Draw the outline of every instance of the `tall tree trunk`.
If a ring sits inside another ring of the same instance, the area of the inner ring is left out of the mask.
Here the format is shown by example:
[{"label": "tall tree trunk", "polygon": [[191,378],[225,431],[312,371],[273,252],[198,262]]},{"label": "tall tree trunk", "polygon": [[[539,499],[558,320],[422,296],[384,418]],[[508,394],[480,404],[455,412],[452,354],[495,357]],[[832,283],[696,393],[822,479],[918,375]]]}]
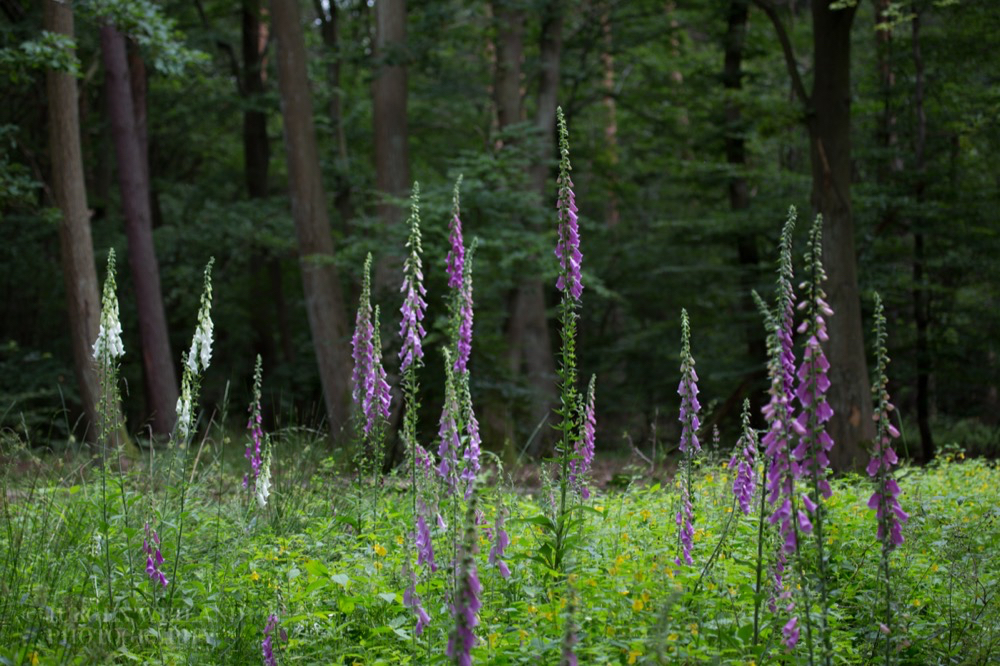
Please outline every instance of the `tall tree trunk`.
[{"label": "tall tree trunk", "polygon": [[812,0],[813,50],[813,88],[811,94],[806,93],[797,65],[789,35],[771,0],[754,0],[772,22],[782,48],[794,93],[806,109],[812,177],[812,204],[815,211],[823,216],[823,261],[827,274],[826,293],[835,315],[828,320],[829,341],[826,346],[830,364],[828,401],[834,412],[827,429],[835,444],[830,456],[832,466],[839,470],[858,468],[863,458],[862,442],[873,439],[872,403],[863,336],[850,192],[851,180],[850,67],[850,33],[857,6],[831,10],[830,0]]},{"label": "tall tree trunk", "polygon": [[[49,70],[46,77],[49,112],[49,141],[52,165],[52,192],[62,215],[59,228],[60,249],[66,293],[70,341],[73,354],[75,374],[86,418],[86,439],[92,441],[97,437],[100,425],[98,405],[100,398],[99,376],[92,354],[92,343],[96,339],[99,327],[100,306],[81,151],[76,79],[68,73]],[[73,6],[66,2],[46,0],[44,4],[44,30],[74,38]]]},{"label": "tall tree trunk", "polygon": [[[376,71],[372,86],[376,187],[381,198],[377,206],[377,213],[386,229],[391,229],[402,223],[406,210],[385,197],[405,199],[411,188],[408,149],[406,47],[406,0],[378,0],[375,4],[376,35],[375,46]],[[376,260],[374,284],[378,291],[398,288],[400,260],[398,256],[382,253]]]},{"label": "tall tree trunk", "polygon": [[335,164],[335,183],[334,202],[339,214],[341,229],[346,232],[353,214],[353,206],[351,200],[350,166],[343,115],[343,93],[341,81],[341,56],[339,8],[335,2],[329,2],[325,8],[323,0],[314,0],[314,8],[320,24],[322,38],[329,53],[328,76],[331,93],[329,105],[329,115],[337,149]]},{"label": "tall tree trunk", "polygon": [[248,103],[243,116],[243,141],[246,185],[249,198],[265,198],[268,193],[268,177],[270,158],[270,146],[267,130],[267,113],[262,110],[262,99],[265,93],[265,84],[262,65],[262,36],[266,36],[266,28],[262,25],[260,0],[243,0],[241,15],[242,19],[241,44],[243,64],[241,93]]},{"label": "tall tree trunk", "polygon": [[927,119],[924,103],[925,91],[925,70],[920,41],[921,15],[918,8],[912,19],[912,47],[914,67],[914,110],[916,117],[915,166],[917,173],[914,192],[917,214],[912,226],[914,249],[912,272],[913,280],[913,305],[916,328],[916,356],[917,390],[916,397],[917,419],[921,440],[922,457],[925,463],[933,458],[935,450],[930,423],[930,388],[931,362],[928,340],[929,308],[924,270],[925,254],[925,242],[921,218],[926,188],[926,153]]},{"label": "tall tree trunk", "polygon": [[[745,121],[737,97],[742,88],[742,63],[749,11],[749,0],[731,0],[727,11],[727,32],[725,37],[723,83],[726,91],[725,114],[726,125],[725,142],[726,159],[732,173],[727,186],[730,209],[738,214],[750,208],[749,188],[745,175],[747,164],[744,135]],[[756,235],[741,228],[736,235],[736,248],[741,270],[742,306],[747,323],[745,332],[748,357],[753,362],[753,370],[747,373],[741,386],[749,395],[755,420],[760,418],[761,392],[752,389],[765,376],[766,344],[756,314],[756,310],[751,294],[757,282],[760,260]]]},{"label": "tall tree trunk", "polygon": [[306,306],[324,394],[327,415],[334,435],[347,425],[349,415],[347,386],[351,368],[348,346],[348,329],[338,273],[333,261],[334,251],[322,183],[306,66],[306,53],[297,0],[271,0],[272,24],[277,43],[278,72],[293,218],[295,222]]},{"label": "tall tree trunk", "polygon": [[[533,427],[547,417],[556,401],[555,364],[547,318],[543,284],[540,279],[529,277],[520,284],[514,293],[507,335],[510,368],[517,374],[524,368],[532,396],[530,423]],[[549,0],[543,9],[540,42],[540,67],[535,124],[539,140],[539,152],[531,170],[533,184],[543,203],[553,201],[549,179],[554,150],[555,115],[560,77],[560,62],[562,39],[562,8],[560,0]],[[548,446],[550,438],[543,437],[549,430],[543,427],[530,446],[530,453],[536,456]]]},{"label": "tall tree trunk", "polygon": [[176,374],[171,351],[161,290],[158,265],[153,241],[147,164],[143,164],[140,140],[135,124],[135,107],[133,102],[125,39],[112,24],[101,26],[101,45],[109,116],[115,148],[128,247],[129,262],[136,295],[145,379],[147,404],[154,434],[165,435],[172,431],[175,419],[175,407],[178,395]]},{"label": "tall tree trunk", "polygon": [[851,206],[850,34],[856,7],[835,10],[830,8],[830,0],[812,0],[814,54],[814,79],[811,97],[810,150],[813,182],[812,203],[816,212],[823,215],[823,260],[828,276],[826,291],[834,316],[829,318],[829,341],[827,345],[831,386],[827,397],[835,414],[829,423],[829,432],[836,444],[830,455],[833,467],[840,470],[856,468],[863,459],[862,441],[873,439],[872,403],[864,343]]},{"label": "tall tree trunk", "polygon": [[522,84],[523,38],[525,23],[525,12],[514,3],[503,1],[494,1],[492,5],[496,28],[496,65],[493,91],[497,114],[498,127],[502,130],[522,121],[523,109],[521,88]]}]

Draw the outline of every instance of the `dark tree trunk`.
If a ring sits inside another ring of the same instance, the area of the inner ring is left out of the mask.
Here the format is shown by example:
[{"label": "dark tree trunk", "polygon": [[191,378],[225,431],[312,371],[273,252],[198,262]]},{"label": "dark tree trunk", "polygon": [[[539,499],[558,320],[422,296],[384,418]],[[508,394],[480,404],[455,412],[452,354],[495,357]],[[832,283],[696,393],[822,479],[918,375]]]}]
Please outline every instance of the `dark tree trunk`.
[{"label": "dark tree trunk", "polygon": [[351,371],[347,323],[337,270],[333,262],[334,250],[325,204],[306,67],[306,53],[297,0],[271,0],[272,24],[277,43],[278,68],[292,211],[295,222],[303,284],[310,327],[324,393],[326,410],[332,432],[335,436],[347,425],[349,414],[347,386]]},{"label": "dark tree trunk", "polygon": [[158,265],[153,241],[147,164],[143,164],[140,138],[135,125],[135,106],[133,102],[125,39],[112,24],[101,26],[101,46],[105,72],[105,82],[112,136],[114,140],[123,213],[125,221],[129,260],[137,302],[147,402],[153,433],[159,435],[169,434],[173,429],[178,392],[175,368],[171,351],[161,290]]},{"label": "dark tree trunk", "polygon": [[925,463],[933,458],[935,450],[930,423],[930,391],[931,359],[928,341],[928,330],[930,318],[924,267],[925,257],[925,240],[920,217],[925,198],[926,184],[926,153],[927,119],[924,103],[925,93],[925,70],[920,41],[921,15],[918,9],[912,20],[912,46],[914,66],[914,110],[916,117],[915,166],[917,176],[914,192],[917,214],[912,227],[914,250],[912,271],[913,279],[913,305],[916,330],[916,355],[917,389],[916,397],[917,419],[921,440],[922,457]]},{"label": "dark tree trunk", "polygon": [[[530,416],[530,424],[532,428],[548,416],[557,399],[555,365],[546,312],[544,286],[540,279],[529,277],[518,286],[513,296],[507,334],[509,364],[514,374],[520,374],[523,366],[532,396]],[[531,171],[533,184],[543,203],[553,201],[554,186],[550,187],[550,168],[554,158],[555,115],[560,77],[560,62],[562,38],[562,7],[559,0],[549,0],[543,9],[540,42],[540,66],[535,124],[539,141],[539,151]],[[532,442],[530,453],[536,457],[549,445],[548,430],[543,427]]]},{"label": "dark tree trunk", "polygon": [[831,453],[831,463],[836,470],[858,468],[864,456],[862,441],[873,439],[872,402],[864,344],[851,204],[850,34],[856,7],[834,10],[829,7],[829,0],[813,0],[814,77],[809,122],[810,148],[813,183],[812,203],[816,212],[823,215],[823,262],[828,275],[826,290],[834,316],[828,319],[829,341],[827,348],[830,365],[831,386],[827,397],[835,413],[829,424],[829,432],[836,444]]},{"label": "dark tree trunk", "polygon": [[[408,148],[406,48],[406,0],[379,0],[375,5],[376,29],[375,65],[376,70],[372,88],[376,185],[381,198],[377,206],[377,213],[386,229],[392,229],[403,222],[406,209],[384,197],[403,199],[407,197],[411,188]],[[376,259],[374,285],[379,292],[398,289],[400,256],[383,252]]]},{"label": "dark tree trunk", "polygon": [[263,46],[262,41],[266,44],[266,33],[261,21],[261,9],[259,0],[244,0],[242,8],[242,25],[241,38],[243,65],[241,92],[248,104],[243,116],[243,140],[247,194],[252,198],[265,198],[268,193],[268,177],[270,157],[270,146],[267,130],[267,113],[261,109],[265,88],[262,65]]},{"label": "dark tree trunk", "polygon": [[[749,10],[749,0],[730,0],[727,16],[727,31],[725,39],[723,83],[726,90],[725,118],[726,122],[725,145],[726,158],[732,174],[727,187],[731,211],[738,214],[750,208],[749,186],[744,174],[747,168],[746,150],[744,137],[745,123],[740,105],[735,99],[737,91],[742,89],[742,63]],[[760,260],[756,234],[742,229],[736,234],[736,248],[741,269],[742,305],[747,324],[745,332],[748,356],[755,368],[747,373],[741,386],[750,389],[751,410],[755,420],[760,420],[761,392],[752,389],[765,377],[766,345],[751,294],[757,283]]]},{"label": "dark tree trunk", "polygon": [[353,214],[351,195],[350,168],[345,129],[343,119],[343,92],[341,88],[341,68],[339,11],[335,2],[328,3],[328,8],[324,7],[322,0],[314,0],[314,7],[321,26],[321,35],[329,53],[328,75],[331,92],[329,107],[329,116],[337,147],[334,202],[339,214],[341,229],[346,233]]},{"label": "dark tree trunk", "polygon": [[[76,79],[70,74],[49,70],[46,77],[49,112],[49,142],[52,165],[52,193],[62,214],[59,227],[60,249],[66,293],[70,341],[73,354],[75,375],[86,418],[85,438],[94,442],[100,424],[98,406],[101,395],[97,368],[92,355],[92,345],[99,330],[100,304],[85,186],[79,126]],[[68,3],[46,0],[44,4],[44,29],[50,32],[74,38],[73,8]]]},{"label": "dark tree trunk", "polygon": [[827,430],[836,444],[830,455],[832,467],[839,470],[858,468],[864,456],[862,442],[873,439],[872,403],[863,336],[851,202],[850,37],[856,6],[831,10],[830,0],[812,0],[814,86],[810,95],[806,93],[797,65],[788,33],[771,0],[753,0],[766,13],[773,24],[783,51],[794,94],[805,107],[810,149],[812,180],[812,204],[815,211],[823,216],[823,261],[827,274],[826,293],[835,315],[828,320],[829,341],[826,351],[831,366],[829,374],[831,385],[827,397],[834,413]]},{"label": "dark tree trunk", "polygon": [[497,113],[498,126],[501,130],[522,121],[523,111],[521,88],[522,82],[523,38],[525,23],[525,12],[510,2],[492,2],[496,31],[496,66],[493,90]]}]

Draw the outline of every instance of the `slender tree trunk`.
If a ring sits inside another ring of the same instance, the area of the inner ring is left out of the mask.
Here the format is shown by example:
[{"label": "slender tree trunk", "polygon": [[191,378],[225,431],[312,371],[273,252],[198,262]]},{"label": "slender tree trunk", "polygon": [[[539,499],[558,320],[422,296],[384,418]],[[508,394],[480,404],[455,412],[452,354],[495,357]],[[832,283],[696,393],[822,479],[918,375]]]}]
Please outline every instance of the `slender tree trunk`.
[{"label": "slender tree trunk", "polygon": [[[547,318],[543,283],[537,278],[528,277],[519,285],[513,296],[507,334],[509,361],[512,371],[518,375],[524,367],[532,397],[530,424],[532,428],[548,416],[557,399],[555,365]],[[555,189],[549,178],[554,155],[555,116],[560,76],[560,62],[562,39],[562,8],[560,0],[549,0],[543,8],[540,43],[540,66],[535,123],[539,139],[539,151],[535,163],[531,168],[532,182],[543,203],[555,200],[548,194]],[[547,429],[542,428],[530,446],[530,453],[536,456],[548,446]]]},{"label": "slender tree trunk", "polygon": [[[617,167],[619,160],[619,154],[617,136],[617,107],[615,93],[615,74],[613,34],[610,3],[605,3],[601,10],[602,51],[601,58],[604,75],[603,83],[604,95],[602,102],[605,109],[605,148],[608,152],[608,160],[611,166],[611,184],[605,214],[605,224],[610,229],[617,229],[620,219],[616,189],[617,181]],[[617,323],[620,319],[620,309],[616,304],[613,318]]]},{"label": "slender tree trunk", "polygon": [[347,390],[351,369],[346,316],[337,269],[333,263],[334,249],[325,204],[306,67],[306,53],[297,0],[271,0],[272,24],[277,43],[278,71],[293,217],[295,221],[306,306],[323,388],[327,415],[334,436],[347,424],[349,415]]},{"label": "slender tree trunk", "polygon": [[[749,0],[730,0],[727,16],[727,31],[725,39],[723,82],[726,91],[725,114],[726,123],[725,144],[726,159],[732,174],[727,187],[731,211],[738,214],[750,208],[749,186],[744,174],[747,168],[746,149],[744,137],[745,122],[737,96],[742,89],[742,63],[749,12]],[[765,377],[766,345],[751,294],[757,282],[760,260],[756,235],[741,228],[736,234],[736,247],[741,270],[742,306],[747,324],[745,332],[748,356],[754,369],[747,373],[741,387],[750,388],[749,394],[755,419],[760,419],[761,391],[751,390]]]},{"label": "slender tree trunk", "polygon": [[[74,369],[86,418],[86,439],[92,441],[98,436],[100,388],[98,372],[93,357],[92,346],[99,329],[100,305],[84,177],[79,125],[76,80],[71,74],[49,70],[46,77],[49,112],[49,142],[52,159],[52,193],[62,214],[59,227],[60,249],[66,293],[70,340],[74,362]],[[44,29],[50,32],[74,38],[74,25],[72,7],[68,2],[46,0],[44,4]]]},{"label": "slender tree trunk", "polygon": [[863,457],[862,441],[873,439],[872,403],[863,336],[851,200],[850,34],[856,7],[832,10],[828,0],[812,0],[814,56],[814,75],[809,122],[810,150],[813,181],[812,201],[815,211],[823,215],[823,260],[828,276],[826,291],[835,316],[828,318],[829,341],[827,345],[831,386],[827,397],[835,414],[829,423],[829,432],[836,445],[831,453],[831,462],[835,469],[844,470],[858,467]]},{"label": "slender tree trunk", "polygon": [[[376,70],[372,88],[376,182],[376,187],[382,199],[377,206],[377,214],[387,230],[403,223],[405,209],[383,197],[407,198],[411,186],[408,149],[406,47],[406,0],[379,0],[375,4],[376,30],[375,54]],[[398,288],[400,260],[398,256],[382,253],[376,260],[374,284],[378,292]]]},{"label": "slender tree trunk", "polygon": [[241,41],[243,64],[241,93],[248,103],[247,108],[243,115],[243,139],[246,187],[250,198],[265,198],[268,193],[268,178],[270,158],[270,146],[267,130],[267,114],[262,108],[261,100],[266,92],[262,66],[262,32],[266,30],[261,21],[261,8],[259,0],[244,0],[241,13],[242,19]]},{"label": "slender tree trunk", "polygon": [[914,251],[912,271],[914,320],[916,325],[917,419],[921,440],[922,457],[925,463],[933,458],[935,450],[930,422],[930,391],[931,359],[928,341],[928,332],[930,317],[924,268],[925,256],[925,240],[922,228],[921,212],[925,198],[926,184],[926,153],[927,119],[924,103],[925,93],[925,70],[920,40],[921,16],[918,8],[912,19],[912,45],[914,68],[914,110],[916,118],[915,165],[917,176],[914,193],[917,213],[912,228]]},{"label": "slender tree trunk", "polygon": [[129,260],[137,302],[148,408],[154,434],[165,435],[172,431],[175,419],[175,409],[178,393],[175,368],[171,351],[161,290],[158,265],[153,241],[147,164],[143,164],[140,140],[135,124],[135,113],[124,37],[110,23],[101,26],[101,46],[105,72],[105,82],[112,136],[114,140],[123,213],[125,221]]}]

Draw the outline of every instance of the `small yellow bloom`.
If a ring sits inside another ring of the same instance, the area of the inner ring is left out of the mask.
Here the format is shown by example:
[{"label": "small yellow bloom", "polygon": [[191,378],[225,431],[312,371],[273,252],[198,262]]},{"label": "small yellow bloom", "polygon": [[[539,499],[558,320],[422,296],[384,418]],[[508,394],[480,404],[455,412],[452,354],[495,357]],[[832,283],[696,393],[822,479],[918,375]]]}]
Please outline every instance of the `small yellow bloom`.
[{"label": "small yellow bloom", "polygon": [[648,522],[650,520],[651,516],[651,512],[647,509],[642,509],[644,510],[640,511],[640,516],[644,522]]},{"label": "small yellow bloom", "polygon": [[641,598],[636,598],[633,602],[632,607],[633,611],[638,612],[642,611],[644,609],[645,605]]},{"label": "small yellow bloom", "polygon": [[520,640],[522,643],[528,640],[529,636],[529,635],[527,631],[523,629],[519,629],[518,631]]},{"label": "small yellow bloom", "polygon": [[699,632],[698,631],[698,625],[694,623],[693,623],[689,625],[689,628],[693,636],[697,636]]},{"label": "small yellow bloom", "polygon": [[498,634],[494,632],[488,635],[488,641],[490,649],[495,649],[497,644]]},{"label": "small yellow bloom", "polygon": [[675,633],[672,633],[668,635],[667,640],[670,642],[675,642],[679,640],[679,636]]},{"label": "small yellow bloom", "polygon": [[537,609],[534,605],[530,605],[527,609],[528,612],[532,614],[537,613]]},{"label": "small yellow bloom", "polygon": [[259,581],[260,580],[260,576],[257,571],[253,571],[250,576],[250,579],[255,582]]},{"label": "small yellow bloom", "polygon": [[27,657],[31,666],[38,666],[39,660],[37,652],[33,651],[33,652],[28,653]]},{"label": "small yellow bloom", "polygon": [[594,510],[602,514],[604,511],[604,507],[601,505],[595,505]]},{"label": "small yellow bloom", "polygon": [[912,605],[915,607],[920,607],[922,602],[919,598],[912,600]]},{"label": "small yellow bloom", "polygon": [[633,649],[629,651],[628,656],[628,664],[635,664],[638,657],[642,655],[641,651]]},{"label": "small yellow bloom", "polygon": [[396,539],[396,543],[401,546],[403,545],[404,541],[403,536],[401,535],[397,535]]},{"label": "small yellow bloom", "polygon": [[381,556],[379,557],[387,555],[387,550],[379,544],[375,544],[373,548],[376,555]]}]

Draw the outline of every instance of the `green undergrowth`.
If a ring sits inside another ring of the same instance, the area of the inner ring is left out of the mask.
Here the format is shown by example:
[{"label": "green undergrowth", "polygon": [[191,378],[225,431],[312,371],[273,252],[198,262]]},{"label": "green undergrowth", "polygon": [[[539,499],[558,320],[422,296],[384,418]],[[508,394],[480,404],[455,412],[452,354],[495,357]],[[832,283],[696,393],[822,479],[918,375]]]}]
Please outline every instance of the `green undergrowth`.
[{"label": "green undergrowth", "polygon": [[[432,529],[439,571],[416,586],[432,623],[420,638],[413,636],[414,616],[403,604],[403,562],[412,555],[410,500],[405,480],[387,477],[373,518],[373,494],[338,471],[340,464],[311,455],[305,442],[289,440],[276,444],[273,495],[263,511],[242,484],[243,470],[206,445],[193,472],[194,453],[178,458],[167,452],[109,470],[102,490],[100,468],[88,462],[30,458],[25,452],[5,458],[0,519],[0,664],[72,663],[260,664],[264,626],[275,613],[288,641],[273,640],[279,664],[446,664],[445,647],[453,625],[446,602],[451,547],[439,526]],[[534,557],[544,537],[536,519],[552,500],[547,492],[514,489],[502,478],[480,488],[479,575],[483,589],[475,664],[558,664],[569,608],[579,632],[576,650],[580,664],[806,663],[804,652],[786,653],[780,641],[781,620],[768,610],[770,584],[755,592],[756,516],[740,514],[731,497],[732,475],[721,463],[705,463],[694,471],[695,532],[692,567],[676,565],[678,490],[670,483],[637,477],[622,491],[596,492],[581,511],[580,538],[566,559],[567,577],[552,572]],[[961,458],[959,453],[925,468],[901,469],[902,503],[912,516],[893,559],[896,659],[902,664],[987,664],[1000,656],[1000,556],[1000,471],[995,464]],[[832,640],[837,664],[881,663],[877,589],[880,554],[873,513],[865,507],[872,490],[867,478],[851,476],[835,481],[828,519]],[[509,580],[487,563],[487,534],[501,502],[507,511]],[[147,578],[142,543],[146,521],[159,531],[169,585],[164,589]],[[753,642],[754,600],[761,605],[759,638]],[[769,541],[763,550],[769,563],[777,545]]]}]

